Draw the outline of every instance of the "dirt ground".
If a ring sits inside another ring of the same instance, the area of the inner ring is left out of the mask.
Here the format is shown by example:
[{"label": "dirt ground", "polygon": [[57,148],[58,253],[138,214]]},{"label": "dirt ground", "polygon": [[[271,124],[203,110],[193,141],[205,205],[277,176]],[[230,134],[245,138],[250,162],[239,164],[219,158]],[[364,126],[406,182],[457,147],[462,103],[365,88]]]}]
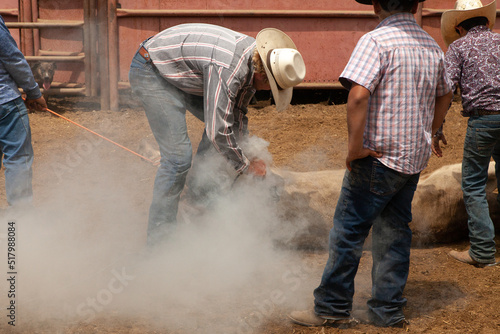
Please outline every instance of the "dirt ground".
[{"label": "dirt ground", "polygon": [[[122,194],[128,194],[127,205],[138,222],[132,233],[137,237],[127,242],[128,251],[140,248],[144,241],[148,207],[150,203],[155,167],[130,153],[101,139],[66,121],[50,114],[38,112],[30,114],[35,154],[34,173],[35,206],[45,207],[57,200],[59,210],[74,214],[66,222],[78,221],[78,214],[88,215],[88,226],[80,223],[78,241],[85,240],[85,234],[94,235],[97,224],[113,224],[99,221],[107,212],[93,211],[103,201],[114,203],[113,194],[106,185],[113,184]],[[270,334],[298,333],[396,333],[402,330],[361,325],[349,330],[307,328],[291,325],[286,316],[289,311],[312,302],[312,290],[318,284],[327,256],[327,251],[292,251],[296,262],[290,264],[295,280],[280,276],[271,292],[286,292],[287,302],[266,291],[264,296],[249,288],[234,295],[232,302],[246,310],[230,323],[239,325],[218,326],[227,320],[224,313],[216,312],[226,302],[213,297],[204,315],[193,314],[189,323],[170,327],[148,312],[122,313],[114,310],[113,303],[89,322],[77,317],[69,318],[33,317],[21,307],[16,328],[8,326],[3,313],[1,319],[0,332],[9,333],[262,333]],[[500,333],[500,320],[498,309],[500,298],[500,266],[480,269],[453,261],[446,254],[453,249],[466,249],[468,244],[466,239],[450,244],[438,244],[412,249],[410,275],[405,292],[408,303],[404,312],[411,323],[409,331],[415,333]],[[345,96],[326,97],[297,102],[284,112],[278,113],[265,98],[250,107],[249,116],[250,133],[268,141],[275,167],[300,172],[344,168],[346,147]],[[151,132],[142,109],[123,93],[119,112],[100,111],[98,100],[81,97],[51,97],[48,104],[51,109],[135,151],[139,149],[139,142],[145,138],[152,141]],[[444,165],[461,162],[466,120],[460,114],[460,102],[455,100],[446,119],[445,131],[448,141],[443,158],[432,157],[424,176]],[[364,254],[356,281],[355,308],[363,308],[370,295],[370,279],[371,257],[368,248]],[[189,128],[194,148],[200,137],[203,124],[188,116]],[[92,191],[78,190],[75,195],[61,196],[59,192],[69,189],[80,189],[82,183],[94,187]],[[292,303],[294,293],[310,299]],[[25,283],[18,290],[38,291],[29,289]],[[95,263],[103,263],[106,259],[98,258]],[[255,300],[272,301],[258,304]],[[2,192],[2,204],[6,200]],[[50,267],[41,270],[54,270]]]}]

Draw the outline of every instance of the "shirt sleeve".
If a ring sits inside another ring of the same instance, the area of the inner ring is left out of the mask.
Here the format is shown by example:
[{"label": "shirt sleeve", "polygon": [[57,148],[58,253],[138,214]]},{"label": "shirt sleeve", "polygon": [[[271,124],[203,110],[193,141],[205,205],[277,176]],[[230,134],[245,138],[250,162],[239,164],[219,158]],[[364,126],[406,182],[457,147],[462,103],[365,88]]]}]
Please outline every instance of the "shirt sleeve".
[{"label": "shirt sleeve", "polygon": [[454,85],[446,69],[448,67],[445,65],[445,61],[444,58],[441,54],[441,60],[439,63],[439,75],[437,83],[436,92],[436,96],[442,96],[450,92],[452,89]]},{"label": "shirt sleeve", "polygon": [[[249,161],[243,153],[236,140],[235,125],[238,126],[242,119],[235,119],[234,107],[235,109],[236,92],[232,92],[229,88],[224,77],[223,73],[225,69],[212,63],[204,67],[204,105],[205,127],[208,138],[212,143],[218,152],[225,156],[233,165],[236,171],[239,173],[243,172],[249,164]],[[235,87],[234,83],[230,86]]]},{"label": "shirt sleeve", "polygon": [[459,56],[456,50],[452,43],[449,47],[445,55],[445,65],[447,74],[452,83],[454,88],[458,87],[460,81],[462,64]]},{"label": "shirt sleeve", "polygon": [[238,109],[238,110],[236,124],[239,132],[239,136],[237,137],[241,138],[249,135],[248,126],[248,121],[247,112],[248,112],[247,108]]},{"label": "shirt sleeve", "polygon": [[364,87],[373,93],[381,78],[381,62],[378,45],[368,34],[362,37],[358,42],[351,56],[349,61],[344,70],[338,79],[345,88],[350,89],[351,87],[351,83],[354,82]]},{"label": "shirt sleeve", "polygon": [[14,39],[10,33],[3,20],[0,17],[0,42],[2,46],[0,48],[0,60],[4,68],[10,75],[18,87],[22,88],[26,94],[28,99],[36,99],[42,96],[41,92],[34,78],[30,67],[21,51],[19,49]]}]

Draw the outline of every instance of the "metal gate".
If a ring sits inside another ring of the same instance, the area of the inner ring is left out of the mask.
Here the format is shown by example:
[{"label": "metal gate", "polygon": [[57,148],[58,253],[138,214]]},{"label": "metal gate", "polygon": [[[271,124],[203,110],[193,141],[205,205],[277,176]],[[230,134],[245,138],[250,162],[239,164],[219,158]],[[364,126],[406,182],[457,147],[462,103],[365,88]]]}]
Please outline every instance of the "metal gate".
[{"label": "metal gate", "polygon": [[[263,28],[274,27],[285,31],[294,41],[301,52],[307,65],[307,76],[297,89],[340,89],[338,78],[358,39],[377,25],[378,21],[370,6],[363,6],[352,0],[317,0],[310,2],[297,0],[99,0],[1,0],[0,12],[28,60],[44,60],[58,62],[54,94],[81,94],[100,97],[101,109],[118,110],[119,90],[128,87],[128,71],[131,60],[139,44],[148,37],[170,26],[182,23],[197,22],[217,24],[254,36]],[[416,18],[418,23],[446,50],[440,32],[440,16],[446,9],[454,8],[455,0],[428,0],[420,3]]]},{"label": "metal gate", "polygon": [[56,79],[51,88],[51,94],[63,95],[67,94],[74,95],[101,96],[101,109],[118,110],[118,39],[116,19],[116,0],[103,1],[89,0],[56,1],[52,0],[14,0],[5,0],[4,6],[13,5],[17,7],[0,9],[0,14],[4,17],[7,26],[18,41],[21,50],[28,61],[46,61],[55,62],[58,67]]}]

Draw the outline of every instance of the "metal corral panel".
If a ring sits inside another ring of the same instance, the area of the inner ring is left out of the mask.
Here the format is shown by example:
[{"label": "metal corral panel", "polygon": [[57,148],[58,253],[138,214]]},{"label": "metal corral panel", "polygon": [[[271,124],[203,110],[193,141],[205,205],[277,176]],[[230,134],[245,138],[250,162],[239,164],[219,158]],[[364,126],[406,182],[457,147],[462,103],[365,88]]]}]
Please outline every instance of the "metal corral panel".
[{"label": "metal corral panel", "polygon": [[[118,25],[118,59],[110,59],[110,68],[114,64],[118,64],[118,77],[122,87],[127,86],[129,65],[133,55],[140,43],[145,39],[170,26],[190,22],[200,22],[220,25],[255,37],[260,30],[267,27],[273,27],[283,30],[294,40],[307,65],[307,75],[301,88],[331,88],[338,87],[338,78],[359,38],[365,33],[375,28],[379,19],[373,14],[371,6],[360,5],[353,0],[318,0],[314,1],[294,0],[281,1],[254,0],[118,0],[115,21],[109,20]],[[84,21],[83,7],[87,0],[1,0],[0,12],[7,22],[15,22],[19,14],[18,1],[24,8],[28,2],[33,8],[34,21],[59,20]],[[83,54],[84,50],[83,40],[84,32],[82,28],[61,28],[33,29],[32,50],[23,37],[22,49],[27,55],[38,56],[40,52],[46,55],[61,53],[69,55]],[[446,48],[440,34],[440,17],[443,10],[454,8],[455,0],[428,0],[422,3],[416,16],[417,20],[445,51]],[[70,83],[80,83],[85,82],[84,66],[82,61],[65,61],[59,63],[55,81]],[[109,1],[113,11],[116,0],[89,0],[95,8],[104,8]],[[92,65],[92,71],[88,74],[97,77],[99,67]],[[19,30],[11,28],[12,35],[19,41]],[[115,44],[110,40],[110,49]],[[109,51],[110,56],[117,53]],[[90,55],[84,55],[88,61]],[[95,52],[96,44],[91,49]]]},{"label": "metal corral panel", "polygon": [[[220,25],[253,36],[265,27],[273,27],[283,30],[292,38],[302,54],[307,66],[307,74],[302,87],[319,88],[333,87],[338,84],[338,78],[359,38],[365,33],[375,28],[379,21],[372,11],[372,6],[364,6],[352,0],[333,1],[329,0],[306,1],[300,0],[274,1],[264,0],[242,0],[238,1],[224,0],[120,0],[121,8],[118,12],[119,32],[120,76],[121,80],[127,80],[128,64],[140,42],[150,36],[173,25],[190,22],[200,22]],[[442,11],[454,7],[455,0],[428,0],[422,3],[416,16],[417,20],[445,51],[446,49],[440,33],[440,18]],[[154,10],[160,11],[155,17]],[[164,12],[171,10],[170,14]],[[485,4],[490,0],[484,0]]]},{"label": "metal corral panel", "polygon": [[[83,53],[83,32],[82,28],[52,28],[50,29],[40,29],[40,48],[48,54],[55,51],[55,54],[60,54],[75,55]],[[83,21],[83,0],[73,0],[69,1],[63,0],[38,0],[39,16],[39,21],[42,22],[50,20],[54,20]],[[82,61],[65,61],[57,63],[57,69],[54,80],[58,82],[85,83],[84,65]]]},{"label": "metal corral panel", "polygon": [[[220,25],[255,37],[260,30],[267,27],[273,27],[284,31],[294,40],[307,65],[307,74],[304,82],[310,84],[331,85],[338,81],[338,77],[358,39],[365,32],[374,28],[377,23],[377,18],[369,12],[370,7],[357,4],[355,1],[338,1],[324,0],[309,2],[301,0],[279,1],[216,1],[208,0],[174,1],[122,0],[119,12],[119,25],[121,66],[125,59],[131,59],[139,43],[148,37],[173,25],[190,22],[200,22]],[[362,18],[334,17],[348,11],[365,11]],[[178,11],[174,15],[163,12],[154,17],[154,13],[137,12],[133,10],[155,10],[153,9]],[[126,67],[120,66],[120,77],[125,79],[128,72]],[[148,17],[135,16],[148,13]]]},{"label": "metal corral panel", "polygon": [[[74,54],[81,54],[83,50],[83,32],[82,28],[72,28],[63,27],[59,28],[20,29],[16,28],[10,28],[11,33],[14,37],[20,48],[28,59],[33,56],[58,56]],[[70,1],[62,0],[1,0],[0,5],[0,13],[7,23],[22,22],[36,22],[42,24],[47,24],[49,20],[66,21],[70,24],[77,21],[83,22],[83,0],[74,0]],[[83,61],[57,61],[57,70],[54,77],[54,81],[65,83],[85,83]]]},{"label": "metal corral panel", "polygon": [[[1,0],[0,3],[0,14],[3,18],[5,22],[17,22],[18,8],[18,1],[20,0]],[[16,40],[19,44],[19,30],[15,29],[11,29],[10,31],[12,35]]]}]

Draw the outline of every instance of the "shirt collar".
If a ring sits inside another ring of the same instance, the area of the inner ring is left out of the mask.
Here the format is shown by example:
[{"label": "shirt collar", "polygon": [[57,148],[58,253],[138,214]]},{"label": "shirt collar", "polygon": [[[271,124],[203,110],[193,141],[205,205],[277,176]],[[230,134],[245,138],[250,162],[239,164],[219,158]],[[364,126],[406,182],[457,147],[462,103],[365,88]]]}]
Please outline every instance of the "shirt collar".
[{"label": "shirt collar", "polygon": [[402,12],[400,13],[396,13],[392,15],[391,15],[380,22],[376,28],[378,28],[393,25],[397,23],[399,23],[411,21],[411,22],[416,24],[416,21],[413,15],[413,14],[406,12]]},{"label": "shirt collar", "polygon": [[469,33],[475,34],[489,30],[489,29],[490,28],[485,25],[479,25],[481,26],[476,26],[470,29],[468,32]]}]

